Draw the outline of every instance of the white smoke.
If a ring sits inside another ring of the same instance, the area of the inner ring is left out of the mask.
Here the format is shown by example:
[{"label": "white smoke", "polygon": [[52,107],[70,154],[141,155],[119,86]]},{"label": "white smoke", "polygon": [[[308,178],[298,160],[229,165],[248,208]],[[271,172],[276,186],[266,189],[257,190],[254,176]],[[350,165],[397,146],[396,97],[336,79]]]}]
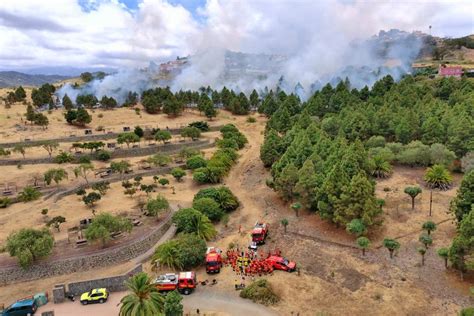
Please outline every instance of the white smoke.
[{"label": "white smoke", "polygon": [[[417,55],[421,47],[421,40],[416,37],[394,32],[381,33],[378,38],[368,39],[382,29],[400,28],[411,31],[415,28],[429,24],[440,8],[441,4],[396,2],[379,3],[360,1],[329,0],[325,1],[276,1],[266,0],[244,1],[230,1],[208,0],[205,6],[197,11],[198,18],[194,17],[181,6],[173,6],[165,1],[145,0],[140,6],[134,27],[135,36],[131,39],[132,46],[142,51],[141,46],[149,46],[147,56],[153,56],[152,50],[161,51],[163,56],[178,52],[182,56],[191,55],[189,62],[173,80],[158,80],[155,71],[123,70],[100,81],[94,81],[78,91],[66,86],[58,91],[61,96],[67,93],[74,98],[77,94],[92,93],[99,98],[104,95],[113,96],[122,102],[128,91],[141,92],[145,89],[159,85],[168,85],[175,91],[182,89],[197,89],[203,86],[210,86],[218,90],[224,86],[249,93],[254,88],[261,91],[264,87],[275,88],[281,76],[285,79],[279,85],[290,93],[298,89],[298,94],[305,96],[328,82],[334,84],[348,76],[353,87],[371,86],[376,80],[389,73],[397,80],[410,69],[410,64]],[[228,51],[256,54],[249,57],[242,56],[243,64],[230,71]],[[275,68],[257,54],[268,54],[286,57],[274,63],[279,66]],[[183,28],[182,36],[171,31],[178,26]],[[168,18],[164,12],[172,12],[178,17],[174,20]],[[253,64],[247,58],[252,58],[257,61]],[[386,48],[388,42],[394,43]],[[172,60],[175,56],[166,58]]]}]

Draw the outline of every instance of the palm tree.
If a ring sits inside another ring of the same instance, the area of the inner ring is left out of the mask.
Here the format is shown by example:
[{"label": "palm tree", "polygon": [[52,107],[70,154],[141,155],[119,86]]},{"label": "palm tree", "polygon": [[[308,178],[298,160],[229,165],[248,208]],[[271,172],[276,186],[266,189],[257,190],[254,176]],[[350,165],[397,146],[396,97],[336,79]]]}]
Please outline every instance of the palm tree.
[{"label": "palm tree", "polygon": [[209,240],[216,236],[217,232],[214,226],[208,218],[208,217],[203,214],[199,215],[201,216],[193,216],[191,220],[191,227],[192,227],[191,231],[195,232],[200,238],[207,240]]},{"label": "palm tree", "polygon": [[163,266],[166,266],[172,269],[182,269],[183,267],[181,260],[178,254],[178,240],[171,240],[164,243],[156,248],[155,252],[152,258],[152,263],[154,264],[158,263]]},{"label": "palm tree", "polygon": [[438,188],[442,190],[448,190],[452,182],[452,177],[447,169],[443,165],[437,164],[427,169],[427,170],[424,176],[424,179],[430,188]]},{"label": "palm tree", "polygon": [[159,293],[155,286],[151,282],[151,280],[147,274],[143,272],[140,272],[126,281],[126,285],[131,293],[121,299],[121,305],[119,315],[122,316],[137,316],[158,315],[162,315],[164,302],[163,298]]},{"label": "palm tree", "polygon": [[392,171],[392,167],[389,162],[384,159],[383,157],[379,156],[373,156],[370,162],[371,166],[371,175],[377,178],[387,178],[391,175]]}]

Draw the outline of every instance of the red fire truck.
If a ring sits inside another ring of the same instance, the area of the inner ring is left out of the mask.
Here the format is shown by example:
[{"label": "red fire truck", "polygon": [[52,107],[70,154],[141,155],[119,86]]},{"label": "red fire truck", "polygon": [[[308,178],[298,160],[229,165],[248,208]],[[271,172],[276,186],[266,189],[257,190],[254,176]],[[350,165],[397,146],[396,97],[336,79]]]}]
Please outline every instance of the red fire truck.
[{"label": "red fire truck", "polygon": [[265,240],[268,234],[269,227],[268,224],[260,222],[257,221],[253,229],[251,234],[252,236],[252,241],[256,243],[257,245],[265,243]]},{"label": "red fire truck", "polygon": [[209,247],[207,250],[206,255],[206,272],[209,273],[219,273],[222,266],[222,261],[221,250],[218,248],[213,247]]},{"label": "red fire truck", "polygon": [[195,272],[179,272],[178,274],[170,273],[158,276],[155,280],[154,283],[157,289],[161,292],[166,292],[176,290],[185,295],[190,295],[195,288],[197,284]]}]

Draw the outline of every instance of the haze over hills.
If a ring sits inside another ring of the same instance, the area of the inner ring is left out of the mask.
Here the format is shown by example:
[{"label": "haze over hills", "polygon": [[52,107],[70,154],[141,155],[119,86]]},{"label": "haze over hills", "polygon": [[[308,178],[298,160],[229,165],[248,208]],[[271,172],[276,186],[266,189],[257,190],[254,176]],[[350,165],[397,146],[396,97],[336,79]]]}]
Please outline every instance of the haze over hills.
[{"label": "haze over hills", "polygon": [[15,71],[0,71],[0,88],[11,87],[20,86],[18,85],[27,86],[38,86],[47,83],[52,83],[60,81],[74,77],[74,76],[51,75],[37,74],[28,74]]}]

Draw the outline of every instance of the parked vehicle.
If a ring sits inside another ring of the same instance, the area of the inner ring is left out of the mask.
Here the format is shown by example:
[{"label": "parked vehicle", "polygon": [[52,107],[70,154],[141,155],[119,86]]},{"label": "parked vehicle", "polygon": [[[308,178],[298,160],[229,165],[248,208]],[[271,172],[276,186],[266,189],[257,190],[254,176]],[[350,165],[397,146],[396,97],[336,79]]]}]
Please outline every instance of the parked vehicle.
[{"label": "parked vehicle", "polygon": [[11,305],[0,312],[0,315],[5,316],[23,316],[34,315],[37,309],[37,304],[35,299],[33,298],[29,298],[27,299],[23,299],[16,302]]},{"label": "parked vehicle", "polygon": [[92,289],[91,291],[83,293],[80,298],[80,300],[81,304],[86,305],[92,303],[102,303],[106,302],[109,296],[109,294],[106,288],[99,288],[95,289]]},{"label": "parked vehicle", "polygon": [[191,294],[196,287],[197,284],[195,272],[181,272],[177,274],[171,273],[158,276],[155,280],[154,283],[157,289],[161,292],[166,292],[176,290],[185,295]]},{"label": "parked vehicle", "polygon": [[265,239],[267,238],[269,230],[269,225],[266,223],[258,222],[258,220],[255,224],[251,234],[252,236],[252,242],[255,242],[257,245],[265,243]]},{"label": "parked vehicle", "polygon": [[283,257],[279,256],[272,255],[266,259],[266,263],[267,262],[272,265],[275,270],[281,270],[289,272],[292,272],[296,270],[296,263],[289,260]]},{"label": "parked vehicle", "polygon": [[222,251],[218,248],[213,247],[209,247],[207,250],[206,255],[206,272],[209,273],[219,273],[222,266],[222,258],[221,253]]}]

